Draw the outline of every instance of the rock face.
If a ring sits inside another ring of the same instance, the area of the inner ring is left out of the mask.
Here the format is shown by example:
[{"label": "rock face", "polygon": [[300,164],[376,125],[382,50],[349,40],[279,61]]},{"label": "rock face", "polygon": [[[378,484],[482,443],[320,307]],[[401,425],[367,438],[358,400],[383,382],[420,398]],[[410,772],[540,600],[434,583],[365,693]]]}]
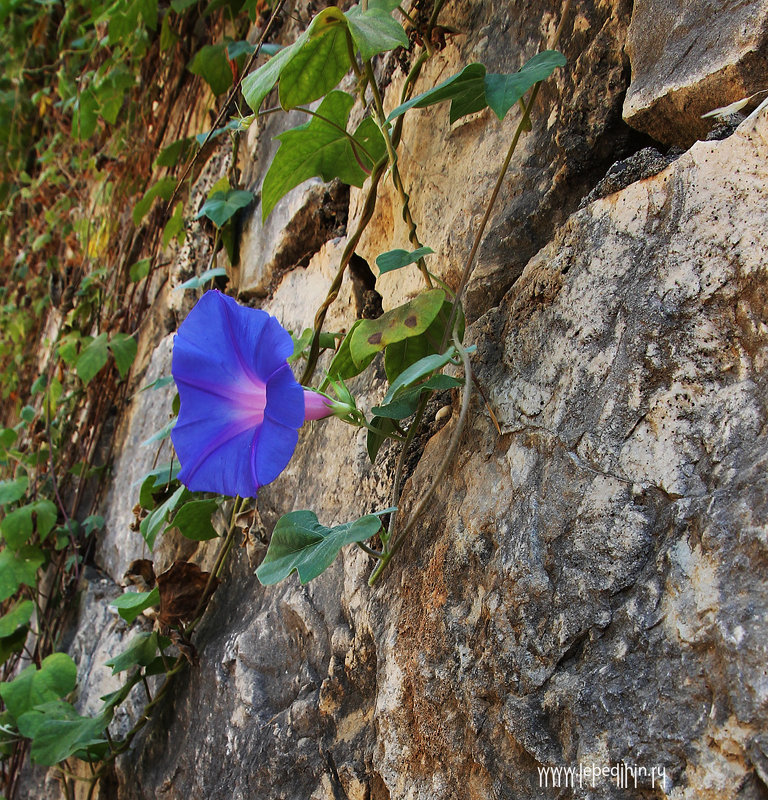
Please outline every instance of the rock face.
[{"label": "rock face", "polygon": [[[664,768],[665,781],[655,793],[677,798],[764,797],[764,737],[768,716],[765,622],[768,602],[765,589],[768,439],[766,435],[768,328],[766,316],[764,186],[768,122],[764,116],[721,144],[700,143],[665,172],[584,208],[532,262],[502,302],[474,325],[480,374],[503,429],[500,438],[478,405],[465,444],[418,538],[372,603],[377,607],[379,767],[393,797],[540,797],[539,768],[617,764]],[[442,436],[431,443],[412,480],[416,494],[425,487],[443,455]],[[651,778],[630,793],[601,778],[591,797],[643,796]]]},{"label": "rock face", "polygon": [[708,2],[683,3],[676,0],[639,0],[634,2],[627,40],[627,50],[632,68],[632,79],[624,105],[624,117],[629,124],[667,145],[689,146],[698,138],[703,138],[711,127],[711,120],[701,119],[701,115],[767,88],[768,60],[768,4],[763,0],[752,2]]},{"label": "rock face", "polygon": [[[621,123],[621,105],[627,86],[627,63],[623,51],[630,8],[621,0],[606,3],[576,2],[571,9],[567,35],[560,47],[570,62],[568,68],[557,71],[542,88],[534,115],[541,123],[520,140],[478,256],[478,265],[467,293],[467,315],[473,320],[496,302],[519,276],[528,259],[550,239],[554,230],[577,207],[580,199],[602,178],[610,164],[633,151],[639,137]],[[447,106],[443,104],[411,113],[405,120],[400,165],[422,242],[436,250],[429,267],[450,282],[456,284],[519,119],[516,111],[500,122],[488,109],[450,126]],[[459,72],[468,62],[481,61],[491,72],[514,72],[547,43],[560,18],[552,12],[509,14],[506,6],[460,2],[445,6],[445,24],[461,31],[428,63],[415,89],[418,93]],[[396,193],[389,181],[380,191],[376,214],[357,251],[373,266],[376,256],[389,249],[408,247],[407,229],[402,220]],[[419,279],[392,272],[378,282],[386,304],[396,305],[419,288]],[[386,96],[387,109],[399,104],[405,74],[396,69]],[[354,199],[349,228],[355,223]]]},{"label": "rock face", "polygon": [[[120,797],[250,796],[332,798],[538,798],[559,767],[580,767],[591,797],[764,798],[768,696],[766,661],[768,489],[766,419],[768,331],[763,253],[766,247],[764,168],[768,122],[763,116],[723,142],[699,144],[665,171],[586,207],[531,261],[511,291],[470,329],[478,348],[476,367],[503,429],[499,437],[479,402],[458,454],[418,535],[376,590],[366,587],[367,557],[351,550],[326,574],[302,589],[295,581],[264,591],[249,574],[255,565],[242,553],[203,627],[201,663],[135,757],[122,766]],[[377,482],[353,436],[332,423],[306,436],[289,470],[260,500],[266,527],[285,507],[312,507],[329,523],[386,501],[386,484]],[[443,456],[450,427],[431,441],[411,481],[403,513],[426,487]],[[640,771],[613,778],[582,772],[621,763]],[[559,796],[585,797],[578,787]]]},{"label": "rock face", "polygon": [[[325,574],[302,588],[295,577],[267,590],[253,577],[277,518],[288,511],[310,507],[324,524],[337,524],[389,505],[394,453],[385,449],[371,467],[363,435],[333,419],[306,427],[286,472],[260,493],[247,541],[235,549],[195,639],[200,661],[184,673],[100,790],[103,800],[281,799],[286,800],[524,800],[536,798],[765,798],[768,794],[768,538],[768,285],[763,255],[768,251],[768,114],[747,120],[725,141],[698,143],[674,162],[658,154],[661,172],[628,185],[608,181],[589,203],[589,194],[613,162],[648,144],[621,123],[620,108],[628,77],[623,55],[629,10],[622,3],[576,3],[563,48],[572,62],[540,95],[531,136],[523,139],[470,286],[468,340],[477,345],[473,366],[501,426],[500,435],[477,397],[456,455],[417,531],[373,590],[367,583],[373,559],[350,546]],[[479,116],[448,130],[446,108],[438,107],[404,130],[403,178],[431,193],[413,203],[423,240],[438,252],[436,272],[455,282],[515,123]],[[360,214],[361,192],[344,193],[317,183],[298,188],[283,205],[289,235],[247,220],[241,265],[232,283],[295,331],[308,326],[332,279],[347,236]],[[138,448],[168,418],[170,391],[137,395],[124,421],[97,565],[70,648],[90,681],[81,694],[85,704],[102,690],[92,663],[100,651],[113,653],[127,634],[112,617],[88,610],[99,594],[112,597],[130,560],[144,554],[140,535],[129,530],[139,477],[151,466],[152,452]],[[447,22],[468,32],[448,43],[422,78],[430,86],[475,57],[498,71],[517,68],[545,42],[558,20],[529,10],[517,16],[491,2],[447,6]],[[401,524],[437,473],[455,423],[436,425],[401,498]],[[380,252],[408,245],[388,184],[358,254],[371,265]],[[347,330],[361,312],[355,285],[347,281],[328,317],[328,330]],[[165,535],[155,557],[166,564],[182,553],[209,568],[215,551]],[[375,365],[353,385],[361,407],[369,410],[386,391],[382,367]],[[402,270],[375,283],[388,308],[418,288]],[[168,372],[170,336],[151,357],[143,384]],[[385,103],[396,106],[403,77],[392,62]],[[310,219],[311,242],[302,250],[299,223]],[[248,185],[256,189],[263,169],[251,163]],[[334,213],[312,228],[327,201]],[[620,761],[636,771],[609,774]]]}]

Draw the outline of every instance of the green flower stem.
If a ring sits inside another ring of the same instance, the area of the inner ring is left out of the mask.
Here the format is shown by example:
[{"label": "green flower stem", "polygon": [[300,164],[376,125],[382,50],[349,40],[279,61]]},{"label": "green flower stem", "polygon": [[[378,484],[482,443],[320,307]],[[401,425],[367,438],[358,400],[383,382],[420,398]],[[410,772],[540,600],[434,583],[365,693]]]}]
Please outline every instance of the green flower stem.
[{"label": "green flower stem", "polygon": [[363,75],[357,62],[353,40],[347,28],[345,35],[348,55],[353,70],[359,82]]},{"label": "green flower stem", "polygon": [[415,525],[426,510],[449,465],[453,459],[466,423],[472,392],[472,373],[468,355],[459,340],[458,331],[454,328],[453,335],[454,345],[461,356],[464,368],[465,378],[465,383],[462,396],[462,404],[460,414],[444,457],[435,475],[429,488],[421,498],[416,507],[411,513],[408,523],[400,533],[391,540],[391,545],[383,555],[379,563],[367,582],[373,586],[391,559],[400,548]]},{"label": "green flower stem", "polygon": [[372,218],[375,207],[377,189],[388,160],[384,156],[376,164],[371,173],[370,184],[359,223],[354,233],[347,243],[343,251],[339,267],[326,297],[315,316],[314,325],[314,332],[307,361],[300,383],[306,387],[311,382],[320,352],[319,342],[323,324],[329,308],[338,296],[345,272],[365,229]]},{"label": "green flower stem", "polygon": [[402,4],[397,6],[397,9],[410,24],[416,29],[416,23],[414,19],[405,11]]},{"label": "green flower stem", "polygon": [[219,576],[232,546],[237,528],[236,521],[238,515],[243,509],[244,499],[238,496],[234,501],[227,532],[218,552],[217,557],[208,579],[206,586],[195,611],[193,621],[184,629],[184,635],[188,638],[191,633],[200,621],[204,610],[212,592],[214,582]]},{"label": "green flower stem", "polygon": [[[371,173],[371,181],[358,227],[346,246],[342,255],[339,268],[326,297],[314,319],[314,332],[306,365],[300,381],[306,387],[311,382],[320,352],[319,340],[325,318],[328,310],[338,296],[344,274],[356,247],[375,210],[377,188],[388,162],[388,158],[382,158],[374,167]],[[407,100],[411,90],[420,73],[422,67],[428,57],[423,51],[414,64],[406,79],[402,94],[403,101]],[[396,120],[390,141],[393,148],[397,148],[401,138],[404,115]]]},{"label": "green flower stem", "polygon": [[[389,132],[381,96],[374,78],[371,62],[366,60],[364,68],[371,86],[374,102],[376,122],[385,140],[393,183],[400,197],[402,208],[402,216],[409,229],[409,239],[415,249],[421,248],[422,244],[419,239],[416,224],[411,213],[409,204],[410,198],[405,189],[397,164],[397,154]],[[428,288],[433,288],[432,281],[424,259],[420,258],[417,262]]]},{"label": "green flower stem", "polygon": [[446,1],[447,0],[436,0],[427,27],[427,35],[426,40],[429,40],[431,32],[436,25],[439,14]]},{"label": "green flower stem", "polygon": [[[444,337],[441,346],[441,351],[445,349],[448,338],[448,331],[452,331],[454,341],[465,365],[465,370],[469,369],[468,358],[458,339],[456,328],[456,321],[460,301],[471,273],[475,257],[485,229],[521,134],[526,130],[530,130],[530,114],[541,84],[537,83],[533,88],[499,174],[485,213],[464,268]],[[465,421],[471,385],[470,373],[466,372],[466,382],[461,415],[447,454],[438,471],[438,476],[433,482],[425,497],[413,513],[407,526],[392,542],[392,548],[386,548],[382,559],[369,579],[369,584],[373,585],[385,568],[425,506],[424,500],[430,498],[447,465],[453,449],[458,445],[458,440]],[[412,440],[410,434],[420,426],[421,418],[418,414],[409,431],[410,442],[407,438],[397,469],[393,496],[397,498],[399,494],[399,484],[405,457],[405,451]],[[554,49],[559,41],[570,9],[571,0],[565,0],[559,24],[549,48]],[[430,31],[436,23],[438,13],[445,0],[437,0],[428,27]],[[390,520],[390,538],[394,531],[395,512]],[[398,505],[396,500],[392,505]]]},{"label": "green flower stem", "polygon": [[366,553],[371,556],[377,559],[381,559],[384,555],[382,553],[368,546],[361,542],[357,542],[358,547]]},{"label": "green flower stem", "polygon": [[[524,106],[525,110],[519,122],[499,173],[485,212],[473,242],[472,247],[465,263],[446,331],[442,343],[441,350],[445,349],[450,331],[456,319],[460,301],[472,272],[476,255],[484,235],[485,230],[514,153],[521,135],[525,131],[530,129],[530,114],[540,89],[541,81],[533,86],[528,101]],[[559,24],[549,49],[554,49],[559,41],[570,8],[571,0],[565,0]]]},{"label": "green flower stem", "polygon": [[400,493],[402,488],[402,477],[404,469],[406,457],[421,424],[430,395],[428,392],[420,400],[414,420],[408,430],[404,444],[400,452],[396,468],[392,494],[391,505],[396,509],[391,513],[388,528],[388,541],[392,540],[395,530],[399,506]]}]

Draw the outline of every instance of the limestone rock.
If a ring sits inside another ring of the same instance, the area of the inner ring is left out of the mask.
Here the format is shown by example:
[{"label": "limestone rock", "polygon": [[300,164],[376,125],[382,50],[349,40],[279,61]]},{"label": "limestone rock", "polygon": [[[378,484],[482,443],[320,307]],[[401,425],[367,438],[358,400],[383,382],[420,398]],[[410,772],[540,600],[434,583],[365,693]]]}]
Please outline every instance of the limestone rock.
[{"label": "limestone rock", "polygon": [[[539,769],[625,762],[649,771],[629,793],[607,779],[589,785],[590,798],[639,797],[650,790],[650,767],[665,768],[655,793],[675,798],[764,797],[762,733],[768,723],[768,682],[765,675],[767,601],[768,459],[768,326],[763,255],[768,245],[765,194],[768,117],[762,115],[724,142],[700,143],[664,172],[587,207],[572,217],[553,243],[536,256],[501,304],[478,321],[471,335],[478,345],[478,371],[502,425],[500,438],[478,404],[461,449],[419,534],[374,598],[378,655],[378,766],[393,798],[542,797]],[[447,430],[431,443],[412,481],[423,492],[442,457]]]},{"label": "limestone rock", "polygon": [[768,87],[768,3],[762,0],[747,3],[702,1],[694,3],[684,3],[677,0],[639,0],[634,3],[627,38],[627,49],[632,69],[632,80],[626,95],[623,114],[629,124],[665,144],[688,147],[697,139],[703,139],[712,126],[712,120],[701,119],[701,115],[739,100]]},{"label": "limestone rock", "polygon": [[[544,83],[532,113],[533,130],[521,138],[477,258],[477,265],[466,299],[468,317],[473,320],[496,302],[519,276],[527,261],[546,243],[613,162],[636,150],[634,133],[621,122],[621,105],[626,87],[626,60],[623,50],[630,8],[621,0],[606,3],[578,2],[572,6],[560,47],[569,62]],[[404,123],[400,167],[421,241],[436,251],[428,260],[429,268],[455,286],[520,117],[519,108],[512,108],[502,123],[488,110],[449,124],[448,104],[410,111]],[[490,72],[514,72],[547,43],[559,20],[558,13],[507,15],[488,5],[461,2],[445,5],[445,23],[459,31],[425,68],[414,90],[419,93],[455,74],[472,61],[484,62]],[[375,257],[392,248],[410,248],[399,199],[389,180],[379,190],[377,211],[357,250],[376,273]],[[414,268],[383,275],[376,285],[390,308],[420,290],[423,280]],[[392,65],[393,79],[384,96],[388,110],[399,104],[405,74]],[[360,194],[353,189],[349,228],[353,231],[360,211]]]}]

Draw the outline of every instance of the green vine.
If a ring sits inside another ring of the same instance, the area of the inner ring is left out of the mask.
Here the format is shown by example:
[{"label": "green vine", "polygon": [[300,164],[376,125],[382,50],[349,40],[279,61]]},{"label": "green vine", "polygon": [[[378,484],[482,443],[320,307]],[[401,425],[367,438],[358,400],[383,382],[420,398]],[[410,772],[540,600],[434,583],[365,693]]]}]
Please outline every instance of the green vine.
[{"label": "green vine", "polygon": [[[279,519],[257,576],[265,586],[297,573],[303,583],[320,575],[345,545],[354,544],[375,562],[368,582],[375,585],[415,529],[457,452],[476,385],[464,336],[463,298],[481,241],[519,140],[531,126],[531,113],[541,82],[566,61],[554,48],[537,54],[515,74],[490,74],[482,64],[470,64],[440,85],[415,93],[424,66],[439,48],[441,0],[436,1],[424,26],[394,0],[366,0],[344,12],[333,5],[320,11],[291,45],[269,45],[286,0],[267,6],[260,0],[171,1],[169,8],[149,0],[30,5],[12,1],[0,5],[3,48],[0,87],[0,225],[6,283],[0,290],[0,381],[7,406],[0,430],[0,534],[0,642],[1,662],[0,763],[6,798],[13,799],[24,760],[58,768],[64,791],[71,796],[73,781],[85,781],[91,798],[118,755],[127,751],[196,654],[192,639],[236,541],[249,501],[189,490],[178,481],[179,462],[156,463],[180,411],[177,394],[171,420],[144,444],[158,447],[153,468],[142,480],[135,527],[151,552],[158,538],[173,530],[194,541],[219,540],[212,572],[182,561],[157,576],[150,560],[135,561],[130,572],[137,587],[112,602],[128,625],[154,608],[155,628],[135,635],[127,649],[107,663],[124,681],[94,716],[82,716],[66,698],[76,690],[76,665],[60,648],[70,606],[104,520],[97,514],[112,456],[100,450],[108,409],[125,403],[143,314],[152,301],[168,248],[184,241],[189,187],[202,158],[228,136],[233,146],[226,173],[211,189],[195,218],[212,230],[206,269],[177,288],[192,291],[212,286],[228,272],[216,265],[220,249],[237,262],[237,216],[257,199],[239,183],[238,152],[241,132],[267,114],[298,109],[308,121],[284,133],[261,189],[263,218],[288,191],[309,178],[336,179],[364,190],[363,207],[311,329],[296,337],[292,364],[305,360],[300,382],[309,387],[325,354],[321,387],[344,422],[365,429],[372,463],[387,439],[399,447],[389,508],[330,528],[310,510],[292,510]],[[451,122],[489,107],[500,120],[519,105],[521,116],[455,290],[444,284],[427,268],[432,249],[422,242],[400,166],[404,114],[449,101]],[[375,319],[360,319],[343,335],[324,331],[327,313],[337,298],[361,238],[375,214],[378,190],[387,179],[394,185],[411,250],[393,250],[376,258],[381,273],[416,267],[426,286],[420,295]],[[404,521],[399,508],[408,453],[418,436],[430,397],[449,388],[461,391],[460,409],[440,465]],[[396,108],[387,116],[374,69],[375,58],[399,48],[414,51],[409,32],[419,41]],[[380,405],[362,411],[347,385],[380,356],[390,385]],[[191,93],[214,100],[211,130],[191,136],[173,117],[175,102]],[[145,703],[133,727],[119,741],[109,729],[115,711],[134,692],[144,692]],[[358,82],[353,95],[336,88],[350,71]],[[258,44],[248,43],[245,33],[255,21],[262,28]],[[570,6],[566,0],[552,47],[558,43]],[[221,533],[213,519],[226,508],[229,523]],[[348,122],[356,103],[362,120],[352,131]],[[33,350],[39,340],[47,342],[44,360]],[[261,108],[275,94],[280,107]],[[146,390],[169,384],[164,377]]]}]

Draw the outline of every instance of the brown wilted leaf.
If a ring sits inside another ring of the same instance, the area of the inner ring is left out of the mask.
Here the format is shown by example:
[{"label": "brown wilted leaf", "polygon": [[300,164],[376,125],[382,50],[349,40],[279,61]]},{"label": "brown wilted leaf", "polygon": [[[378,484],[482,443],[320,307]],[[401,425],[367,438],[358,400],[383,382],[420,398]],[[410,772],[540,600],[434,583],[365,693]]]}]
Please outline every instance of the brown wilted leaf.
[{"label": "brown wilted leaf", "polygon": [[[210,573],[202,571],[198,565],[191,562],[176,561],[170,568],[156,578],[160,596],[160,609],[157,619],[161,631],[180,626],[191,621],[201,601],[210,577]],[[220,584],[218,579],[214,578],[211,584],[211,592]]]},{"label": "brown wilted leaf", "polygon": [[152,560],[147,559],[137,559],[132,561],[127,570],[124,574],[123,579],[126,585],[133,585],[138,587],[139,591],[148,591],[154,588],[156,581],[154,569]]}]

